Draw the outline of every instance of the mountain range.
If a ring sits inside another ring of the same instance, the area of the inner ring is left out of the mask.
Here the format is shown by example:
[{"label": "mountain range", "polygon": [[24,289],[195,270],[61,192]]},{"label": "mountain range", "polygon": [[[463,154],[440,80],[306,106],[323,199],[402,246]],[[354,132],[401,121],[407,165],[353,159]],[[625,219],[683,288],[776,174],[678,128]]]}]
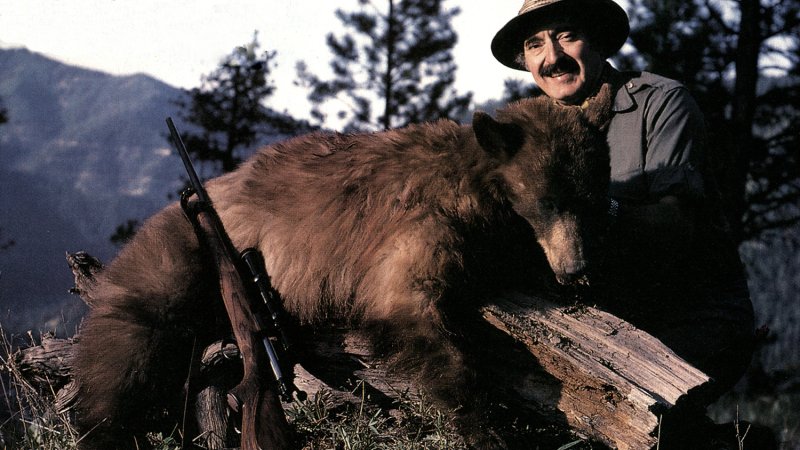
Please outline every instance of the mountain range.
[{"label": "mountain range", "polygon": [[72,277],[65,260],[65,252],[85,250],[107,262],[117,250],[109,239],[118,226],[130,219],[141,220],[167,204],[169,195],[180,188],[183,169],[179,158],[169,148],[165,118],[180,113],[175,103],[185,92],[146,75],[117,76],[64,64],[24,49],[0,49],[0,100],[8,113],[8,122],[0,126],[0,244],[13,240],[14,244],[0,252],[0,323],[14,331],[60,321],[64,305],[75,307],[81,302],[68,295]]}]

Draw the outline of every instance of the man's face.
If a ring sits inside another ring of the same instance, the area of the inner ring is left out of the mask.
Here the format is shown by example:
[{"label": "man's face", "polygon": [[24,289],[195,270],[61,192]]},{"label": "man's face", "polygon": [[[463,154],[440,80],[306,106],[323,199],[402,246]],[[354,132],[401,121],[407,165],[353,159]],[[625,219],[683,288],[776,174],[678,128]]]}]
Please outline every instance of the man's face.
[{"label": "man's face", "polygon": [[550,97],[565,104],[580,104],[592,91],[602,71],[605,58],[586,41],[585,35],[566,23],[548,26],[532,35],[524,44],[524,57],[528,70],[532,73],[535,83]]}]

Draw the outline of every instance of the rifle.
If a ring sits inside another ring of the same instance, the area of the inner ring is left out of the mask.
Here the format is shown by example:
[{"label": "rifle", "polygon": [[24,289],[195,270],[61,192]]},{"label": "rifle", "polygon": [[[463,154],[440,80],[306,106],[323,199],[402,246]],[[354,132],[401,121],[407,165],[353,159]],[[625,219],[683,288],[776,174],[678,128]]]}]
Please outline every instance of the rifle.
[{"label": "rifle", "polygon": [[[296,388],[290,379],[284,376],[278,353],[268,333],[272,330],[284,351],[289,349],[290,345],[280,321],[282,308],[277,294],[269,282],[260,253],[253,249],[246,250],[240,258],[194,168],[182,139],[171,118],[166,118],[173,143],[176,147],[189,177],[190,187],[181,194],[181,207],[193,225],[200,241],[210,249],[215,260],[220,282],[220,290],[239,350],[242,357],[244,370],[241,382],[229,391],[227,397],[229,406],[242,415],[242,449],[282,449],[290,447],[290,431],[278,397],[290,402],[295,391],[301,399],[303,393]],[[249,297],[248,282],[253,283],[258,289],[272,320],[270,331],[264,324]],[[275,383],[269,383],[264,371],[269,364]],[[191,204],[188,200],[194,195],[198,199]]]}]

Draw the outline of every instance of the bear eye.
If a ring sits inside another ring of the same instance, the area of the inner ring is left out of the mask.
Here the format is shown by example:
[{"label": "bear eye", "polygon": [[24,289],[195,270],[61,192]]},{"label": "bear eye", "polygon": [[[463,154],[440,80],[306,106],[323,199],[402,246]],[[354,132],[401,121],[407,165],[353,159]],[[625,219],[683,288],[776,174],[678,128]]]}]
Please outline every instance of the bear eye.
[{"label": "bear eye", "polygon": [[551,197],[544,197],[538,201],[538,206],[540,210],[547,212],[552,212],[557,210],[557,205],[555,199]]}]

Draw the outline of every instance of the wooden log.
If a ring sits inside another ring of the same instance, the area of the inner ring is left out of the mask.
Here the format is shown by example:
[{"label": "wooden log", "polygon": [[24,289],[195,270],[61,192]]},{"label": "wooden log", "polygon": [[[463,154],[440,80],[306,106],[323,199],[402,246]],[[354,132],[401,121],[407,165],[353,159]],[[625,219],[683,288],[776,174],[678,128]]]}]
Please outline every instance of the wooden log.
[{"label": "wooden log", "polygon": [[71,376],[72,358],[72,340],[55,338],[52,334],[44,334],[39,345],[33,346],[12,355],[12,359],[21,376],[35,385],[50,386],[57,391],[69,382]]},{"label": "wooden log", "polygon": [[[509,293],[495,299],[481,311],[488,326],[486,330],[475,329],[485,347],[475,351],[488,362],[483,365],[486,380],[494,380],[507,404],[526,409],[550,424],[568,427],[578,434],[618,449],[647,449],[656,445],[660,417],[691,392],[699,397],[710,381],[709,377],[683,360],[657,339],[616,316],[588,306],[566,306],[544,299],[516,293]],[[346,388],[355,382],[343,383],[343,373],[364,384],[372,400],[389,406],[402,393],[415,393],[413,382],[399,374],[387,372],[385,364],[370,353],[369,347],[357,331],[340,330],[312,337],[315,366],[298,372],[296,382],[310,393],[322,388],[332,388],[341,401],[357,401]],[[491,332],[499,332],[512,339],[504,340]],[[331,379],[331,374],[339,374],[339,379]]]},{"label": "wooden log", "polygon": [[624,449],[645,449],[657,444],[656,434],[660,414],[666,412],[692,390],[699,396],[709,381],[709,377],[683,360],[656,338],[611,314],[586,306],[564,306],[539,298],[510,293],[483,309],[487,321],[523,344],[538,361],[546,373],[559,381],[559,387],[549,383],[537,383],[538,374],[532,373],[513,387],[527,405],[535,407],[553,407],[564,413],[567,425],[614,448]]},{"label": "wooden log", "polygon": [[81,251],[74,253],[67,253],[66,258],[69,266],[73,274],[75,285],[69,292],[80,296],[89,307],[93,307],[94,301],[90,294],[90,289],[95,283],[95,275],[103,269],[103,265],[100,260],[85,252]]},{"label": "wooden log", "polygon": [[201,385],[193,389],[198,392],[194,398],[194,413],[200,434],[194,441],[199,447],[210,449],[223,449],[236,447],[238,435],[227,401],[228,390],[237,384],[242,375],[241,366],[241,356],[238,348],[232,340],[222,340],[209,345],[203,353],[197,382]]},{"label": "wooden log", "polygon": [[[544,299],[516,293],[508,293],[499,296],[481,310],[481,317],[469,331],[475,335],[472,347],[482,365],[487,386],[508,408],[524,410],[558,426],[568,427],[580,435],[619,449],[646,449],[655,445],[660,414],[666,412],[688,394],[701,395],[710,378],[680,358],[657,339],[618,317],[589,306],[566,306]],[[371,354],[370,347],[357,331],[340,329],[304,331],[304,340],[298,343],[304,350],[304,367],[296,366],[296,385],[311,394],[324,388],[330,390],[337,401],[359,402],[362,396],[350,393],[360,383],[370,400],[387,409],[402,394],[416,394],[414,383],[402,374],[388,372],[383,361]],[[228,343],[220,343],[208,349],[203,366],[212,366],[236,359],[236,348]],[[215,402],[222,392],[211,383],[212,390],[202,393],[207,399],[198,401],[199,414],[213,415],[226,414]],[[204,430],[224,441],[228,422],[212,418]],[[67,365],[70,358],[61,356],[57,360]],[[36,363],[38,367],[53,367],[59,365]],[[37,351],[28,349],[22,355],[33,354]],[[67,352],[70,344],[65,342],[63,348]],[[27,357],[23,357],[19,364],[26,364]]]}]

